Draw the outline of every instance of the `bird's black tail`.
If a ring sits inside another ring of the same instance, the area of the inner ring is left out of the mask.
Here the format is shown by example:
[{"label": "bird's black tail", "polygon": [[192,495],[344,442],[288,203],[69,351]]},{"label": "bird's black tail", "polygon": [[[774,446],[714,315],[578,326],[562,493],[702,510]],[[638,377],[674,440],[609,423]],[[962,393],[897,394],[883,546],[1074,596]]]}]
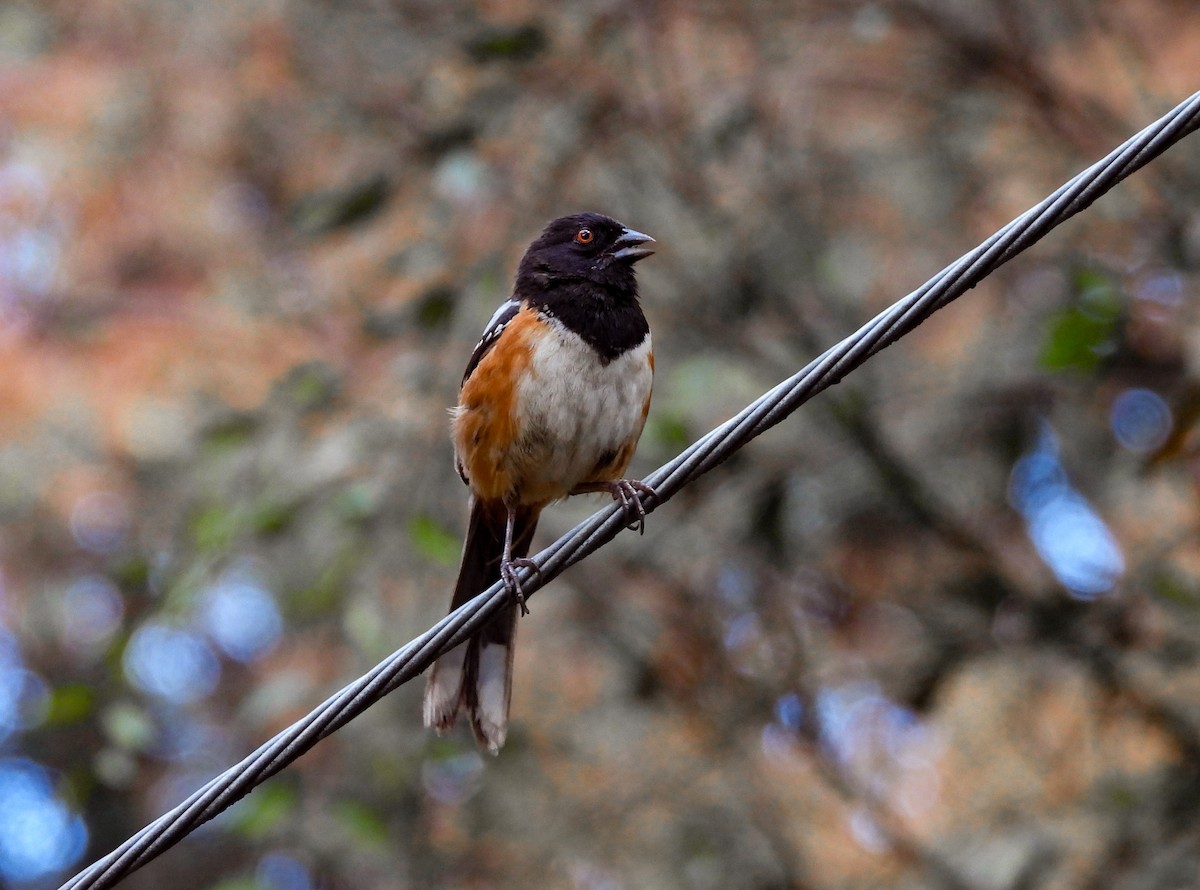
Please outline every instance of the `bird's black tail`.
[{"label": "bird's black tail", "polygon": [[[453,727],[460,711],[466,712],[476,739],[494,753],[498,752],[506,737],[511,690],[517,610],[515,603],[507,606],[476,635],[440,657],[431,669],[427,682],[423,709],[425,725],[441,733]],[[451,604],[451,611],[482,592],[499,578],[507,515],[503,508],[490,509],[473,497],[460,569]],[[540,511],[532,507],[519,508],[515,518],[512,554],[513,559],[527,556]]]}]

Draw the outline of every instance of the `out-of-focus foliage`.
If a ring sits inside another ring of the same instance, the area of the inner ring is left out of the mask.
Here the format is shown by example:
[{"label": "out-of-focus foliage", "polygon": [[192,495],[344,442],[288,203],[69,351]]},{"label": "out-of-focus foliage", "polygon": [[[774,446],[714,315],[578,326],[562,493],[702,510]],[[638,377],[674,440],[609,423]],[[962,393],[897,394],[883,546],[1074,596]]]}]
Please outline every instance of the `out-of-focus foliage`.
[{"label": "out-of-focus foliage", "polygon": [[[639,267],[659,365],[657,393],[635,471],[646,472],[1196,88],[1200,9],[1183,0],[632,3],[257,0],[217,3],[12,0],[0,16],[0,884],[43,887],[87,864],[428,625],[446,608],[463,520],[464,490],[452,470],[445,414],[478,331],[506,292],[518,254],[547,218],[582,207],[606,211],[659,238],[660,254]],[[1200,147],[1192,139],[657,513],[643,538],[627,535],[540,594],[522,628],[510,742],[498,759],[483,758],[463,734],[439,740],[420,729],[418,685],[405,688],[128,882],[127,887],[665,887],[1180,887],[1200,870],[1200,549],[1195,538]],[[600,502],[548,510],[543,542]]]}]

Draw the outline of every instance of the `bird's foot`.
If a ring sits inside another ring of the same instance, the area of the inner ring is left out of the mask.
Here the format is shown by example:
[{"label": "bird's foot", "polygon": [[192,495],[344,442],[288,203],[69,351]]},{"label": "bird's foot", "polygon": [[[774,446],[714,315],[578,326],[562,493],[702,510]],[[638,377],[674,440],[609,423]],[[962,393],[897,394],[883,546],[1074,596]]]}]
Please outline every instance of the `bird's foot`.
[{"label": "bird's foot", "polygon": [[657,494],[652,487],[640,481],[621,479],[608,483],[609,489],[614,499],[619,501],[631,521],[626,527],[630,530],[637,530],[639,534],[644,534],[646,512],[641,498],[646,495],[656,498]]},{"label": "bird's foot", "polygon": [[526,558],[502,559],[500,569],[501,578],[510,595],[520,608],[520,614],[524,616],[529,614],[524,593],[517,570],[523,568],[530,569],[541,578],[541,569],[534,560]]}]

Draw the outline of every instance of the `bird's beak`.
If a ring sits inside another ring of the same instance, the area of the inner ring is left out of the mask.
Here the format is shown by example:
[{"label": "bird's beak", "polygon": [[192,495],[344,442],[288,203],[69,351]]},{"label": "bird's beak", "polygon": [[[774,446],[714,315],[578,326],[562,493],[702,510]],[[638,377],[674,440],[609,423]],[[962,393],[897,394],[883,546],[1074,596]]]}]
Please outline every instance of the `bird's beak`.
[{"label": "bird's beak", "polygon": [[625,228],[614,243],[614,247],[619,248],[612,254],[613,260],[625,260],[632,263],[654,254],[653,250],[642,245],[654,243],[655,239],[648,235],[631,229]]}]

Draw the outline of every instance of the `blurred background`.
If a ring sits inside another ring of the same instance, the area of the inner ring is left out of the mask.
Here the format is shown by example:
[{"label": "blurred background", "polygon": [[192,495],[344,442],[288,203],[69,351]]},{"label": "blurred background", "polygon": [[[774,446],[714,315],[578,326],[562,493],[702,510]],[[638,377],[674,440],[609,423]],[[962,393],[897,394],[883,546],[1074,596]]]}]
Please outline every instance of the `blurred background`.
[{"label": "blurred background", "polygon": [[[477,333],[507,292],[519,253],[549,217],[598,209],[659,238],[659,254],[638,268],[659,362],[655,401],[633,472],[642,476],[1196,89],[1200,9],[1188,0],[807,0],[734,4],[656,0],[561,4],[400,0],[85,0],[5,1],[0,17],[0,884],[16,888],[56,886],[441,617],[449,600],[465,516],[465,490],[453,472],[446,415]],[[1193,137],[656,513],[642,538],[627,534],[537,595],[521,628],[511,738],[499,758],[483,757],[463,732],[439,740],[420,728],[420,682],[405,687],[125,884],[245,890],[341,888],[1176,888],[1200,876],[1200,546],[1196,537],[1200,392],[1200,143]],[[606,501],[597,496],[547,510],[537,540],[542,546]]]}]

